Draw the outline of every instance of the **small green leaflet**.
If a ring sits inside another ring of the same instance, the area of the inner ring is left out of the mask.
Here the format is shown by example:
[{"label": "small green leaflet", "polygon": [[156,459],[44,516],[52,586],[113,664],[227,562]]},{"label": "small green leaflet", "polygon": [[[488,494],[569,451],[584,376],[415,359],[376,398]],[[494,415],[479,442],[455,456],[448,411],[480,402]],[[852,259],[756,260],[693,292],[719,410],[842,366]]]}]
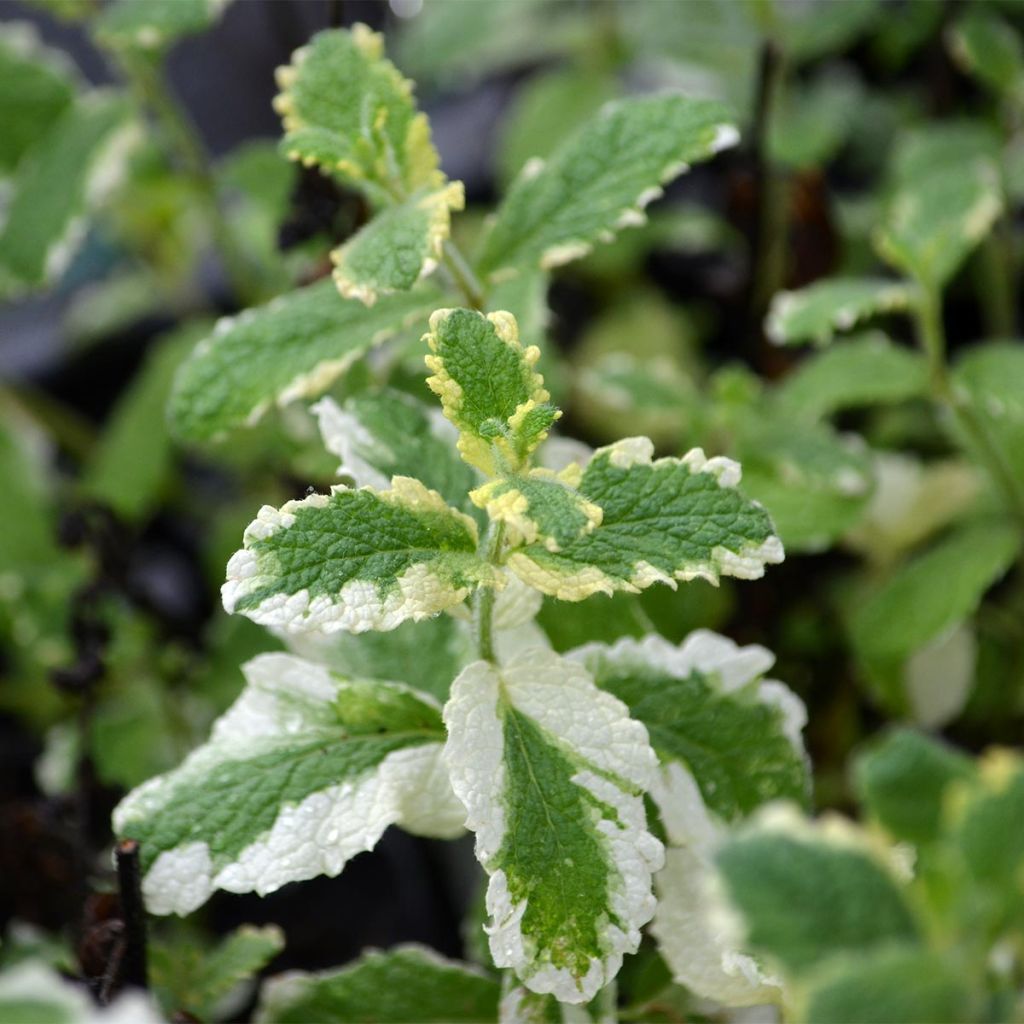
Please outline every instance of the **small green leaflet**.
[{"label": "small green leaflet", "polygon": [[181,37],[203,31],[211,26],[227,0],[116,0],[103,7],[95,21],[95,37],[104,45],[117,49],[159,50],[172,44]]},{"label": "small green leaflet", "polygon": [[373,847],[387,826],[397,823],[418,834],[451,837],[459,833],[465,813],[451,793],[440,759],[443,730],[437,704],[401,685],[344,679],[315,664],[289,655],[266,653],[243,666],[248,684],[239,699],[214,725],[210,739],[171,773],[152,779],[131,793],[114,812],[115,833],[141,842],[143,892],[150,912],[187,914],[204,903],[215,889],[266,894],[291,881],[338,874],[353,855]]},{"label": "small green leaflet", "polygon": [[822,345],[829,343],[837,333],[850,330],[862,321],[883,314],[907,310],[914,302],[914,290],[908,283],[879,278],[832,278],[817,282],[801,290],[780,292],[774,297],[765,325],[766,333],[772,342],[782,345],[811,343]]},{"label": "small green leaflet", "polygon": [[877,858],[866,837],[845,821],[834,817],[816,825],[808,822],[790,807],[781,806],[761,812],[756,825],[727,840],[717,853],[716,861],[727,896],[744,922],[748,946],[792,975],[804,974],[836,953],[864,953],[887,943],[916,941],[919,930],[894,871]]},{"label": "small green leaflet", "polygon": [[859,756],[854,765],[854,779],[860,803],[894,838],[920,844],[937,838],[941,827],[944,799],[952,782],[972,777],[973,767],[970,759],[945,744],[909,729],[898,729],[890,732]]},{"label": "small green leaflet", "polygon": [[179,372],[169,406],[170,422],[179,439],[196,442],[217,440],[238,427],[254,425],[270,407],[321,394],[367,350],[433,310],[437,298],[434,292],[403,294],[383,299],[369,310],[360,302],[342,299],[328,280],[280,296],[266,305],[220,320],[214,332],[200,343]]},{"label": "small green leaflet", "polygon": [[997,169],[989,160],[978,159],[968,162],[942,166],[897,189],[889,202],[883,224],[875,236],[876,247],[886,261],[913,277],[928,289],[939,290],[947,283],[973,248],[986,236],[1003,210],[1003,200]]},{"label": "small green leaflet", "polygon": [[661,186],[685,170],[691,162],[703,160],[736,143],[739,135],[725,108],[717,102],[669,94],[622,100],[610,105],[567,140],[544,162],[529,162],[510,190],[485,241],[478,270],[487,277],[500,276],[539,266],[549,269],[586,255],[597,241],[609,241],[618,229],[643,222],[643,208],[661,193]]},{"label": "small green leaflet", "polygon": [[19,164],[14,177],[0,239],[0,272],[6,272],[18,284],[31,287],[56,278],[63,272],[82,237],[83,216],[118,178],[128,149],[137,137],[128,102],[123,96],[97,90],[69,106]]},{"label": "small green leaflet", "polygon": [[73,99],[75,75],[72,67],[63,53],[45,46],[39,38],[35,28],[27,23],[5,22],[0,45],[0,122],[5,127],[0,136],[0,178],[13,171],[24,154],[40,139],[67,108]]},{"label": "small green leaflet", "polygon": [[311,1021],[353,1024],[472,1024],[497,1020],[500,983],[474,966],[446,959],[424,947],[406,944],[384,952],[371,951],[341,969],[314,973],[295,971],[269,979],[264,986],[255,1020],[259,1024],[307,1024]]},{"label": "small green leaflet", "polygon": [[383,37],[358,23],[349,31],[335,30],[318,33],[308,45],[294,52],[291,65],[277,69],[280,93],[274,102],[286,132],[281,146],[290,158],[319,167],[366,191],[381,206],[394,200],[396,194],[407,196],[422,187],[439,188],[445,179],[437,168],[438,158],[430,139],[429,123],[425,115],[416,111],[410,84],[383,55]]},{"label": "small green leaflet", "polygon": [[486,899],[491,953],[497,966],[512,968],[529,989],[572,1003],[588,1002],[618,971],[624,954],[638,949],[641,928],[655,911],[650,877],[662,864],[662,845],[647,832],[642,795],[652,778],[656,760],[642,725],[631,720],[623,703],[598,689],[582,666],[539,647],[521,652],[501,668],[479,661],[468,666],[455,681],[444,713],[448,734],[444,755],[454,790],[467,808],[467,826],[476,833],[476,854],[490,877]]},{"label": "small green leaflet", "polygon": [[440,397],[444,414],[459,430],[458,449],[466,461],[488,475],[498,475],[523,469],[530,455],[545,438],[561,412],[550,405],[541,375],[533,369],[541,353],[536,346],[521,347],[516,319],[508,312],[479,313],[468,309],[440,309],[430,315],[430,331],[425,337],[431,352],[425,359],[431,374],[426,384]]},{"label": "small green leaflet", "polygon": [[374,304],[380,295],[409,290],[416,282],[434,271],[442,254],[443,245],[450,233],[450,212],[464,207],[464,190],[461,182],[454,182],[436,190],[420,189],[401,204],[387,208],[367,224],[350,240],[332,252],[331,257],[335,267],[333,276],[340,293],[347,298],[357,299],[369,306]]},{"label": "small green leaflet", "polygon": [[296,632],[315,630],[356,632],[393,629],[404,621],[424,619],[458,605],[479,585],[501,585],[495,569],[476,555],[478,536],[475,520],[445,504],[442,497],[413,478],[395,476],[390,491],[335,486],[329,494],[315,494],[303,500],[287,502],[280,510],[265,505],[244,533],[243,548],[230,559],[221,597],[227,612],[240,612],[262,624]]},{"label": "small green leaflet", "polygon": [[505,524],[505,538],[511,547],[540,542],[550,551],[557,552],[566,544],[590,532],[602,522],[602,509],[581,496],[574,486],[580,479],[580,468],[573,464],[560,474],[544,469],[534,469],[524,476],[501,477],[490,481],[471,493],[472,501],[485,511],[491,520]]},{"label": "small green leaflet", "polygon": [[438,410],[405,393],[386,388],[357,394],[340,405],[328,396],[313,407],[318,417],[322,437],[327,448],[342,460],[337,473],[350,477],[356,485],[385,489],[392,476],[414,476],[432,490],[439,492],[448,504],[467,512],[475,510],[467,494],[480,483],[480,477],[472,467],[460,459],[455,449],[458,434]]},{"label": "small green leaflet", "polygon": [[740,466],[727,458],[707,459],[699,448],[680,459],[668,458],[652,461],[653,445],[647,438],[629,438],[596,451],[584,471],[579,487],[580,495],[603,510],[602,524],[553,552],[539,542],[511,551],[505,564],[524,581],[543,592],[564,600],[580,600],[594,593],[621,590],[636,592],[660,581],[674,587],[677,581],[701,577],[716,583],[721,574],[752,580],[763,575],[765,565],[783,561],[783,547],[764,508],[743,498],[736,488],[740,478]]},{"label": "small green leaflet", "polygon": [[810,420],[820,419],[851,408],[900,402],[926,394],[928,385],[927,361],[921,353],[894,344],[880,332],[873,331],[845,340],[840,344],[810,356],[785,378],[774,394],[775,405],[787,416]]},{"label": "small green leaflet", "polygon": [[947,33],[947,41],[951,52],[958,64],[996,94],[1005,96],[1018,105],[1024,98],[1024,51],[1019,34],[1014,27],[993,10],[971,7],[957,21]]}]

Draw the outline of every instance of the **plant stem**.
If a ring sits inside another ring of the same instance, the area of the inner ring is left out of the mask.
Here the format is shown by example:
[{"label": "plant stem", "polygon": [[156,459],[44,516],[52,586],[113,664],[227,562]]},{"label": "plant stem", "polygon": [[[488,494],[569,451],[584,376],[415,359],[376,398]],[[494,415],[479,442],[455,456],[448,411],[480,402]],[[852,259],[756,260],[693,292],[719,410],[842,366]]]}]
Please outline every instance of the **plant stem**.
[{"label": "plant stem", "polygon": [[993,440],[983,420],[978,417],[970,400],[957,395],[949,380],[940,296],[935,289],[924,286],[916,310],[919,340],[928,359],[933,400],[941,407],[949,411],[972,442],[976,452],[992,479],[1004,494],[1017,518],[1024,524],[1024,488],[1016,478],[997,442]]},{"label": "plant stem", "polygon": [[[474,610],[474,625],[479,659],[491,662],[495,662],[495,655],[493,639],[493,616],[496,594],[493,587],[483,586],[477,592]],[[504,537],[504,524],[500,522],[492,526],[484,541],[486,548],[484,556],[490,565],[498,565]]]},{"label": "plant stem", "polygon": [[618,1002],[617,981],[613,978],[597,993],[597,1011],[596,1024],[615,1024],[618,1019],[617,1006]]},{"label": "plant stem", "polygon": [[146,989],[148,982],[147,947],[146,942],[146,916],[141,891],[141,873],[138,841],[128,839],[118,843],[115,850],[122,918],[124,922],[126,947],[121,968],[121,978],[126,983]]},{"label": "plant stem", "polygon": [[478,311],[482,311],[486,304],[486,293],[484,287],[455,243],[450,239],[446,239],[443,244],[442,261],[448,272],[470,306]]}]

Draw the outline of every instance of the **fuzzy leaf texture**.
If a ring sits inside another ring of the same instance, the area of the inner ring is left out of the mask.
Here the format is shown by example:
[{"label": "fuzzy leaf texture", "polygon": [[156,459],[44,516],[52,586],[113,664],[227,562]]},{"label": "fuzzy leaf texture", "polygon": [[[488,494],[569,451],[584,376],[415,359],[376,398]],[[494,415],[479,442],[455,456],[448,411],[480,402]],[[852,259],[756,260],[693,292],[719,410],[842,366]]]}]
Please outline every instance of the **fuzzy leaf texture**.
[{"label": "fuzzy leaf texture", "polygon": [[644,222],[643,208],[662,193],[660,187],[687,169],[690,163],[706,159],[738,141],[738,133],[725,108],[717,102],[670,94],[622,100],[608,106],[556,149],[547,161],[528,164],[510,189],[485,240],[478,270],[487,277],[501,276],[538,266],[551,268],[584,256],[596,242],[610,240],[618,229]]},{"label": "fuzzy leaf texture", "polygon": [[274,107],[282,117],[286,133],[281,146],[290,158],[316,166],[367,192],[371,198],[382,204],[422,188],[436,189],[444,183],[426,116],[416,111],[411,85],[383,55],[383,37],[359,23],[350,30],[334,30],[318,33],[309,44],[294,53],[291,64],[278,70],[279,93]]},{"label": "fuzzy leaf texture", "polygon": [[201,906],[216,889],[266,894],[291,881],[338,874],[351,857],[374,846],[387,826],[395,823],[420,834],[450,837],[459,833],[465,815],[450,790],[440,759],[444,732],[437,704],[399,684],[344,679],[313,663],[285,654],[266,654],[245,664],[246,688],[232,707],[215,723],[209,741],[168,774],[154,778],[131,793],[114,811],[115,832],[141,842],[144,896],[150,912],[186,914]]},{"label": "fuzzy leaf texture", "polygon": [[545,593],[564,600],[581,600],[595,593],[636,592],[660,581],[674,587],[677,580],[704,578],[716,583],[722,574],[753,580],[763,575],[765,565],[783,561],[783,547],[764,508],[744,498],[736,489],[740,476],[739,464],[724,458],[707,459],[698,448],[681,458],[652,459],[654,446],[647,438],[630,438],[596,451],[581,475],[579,494],[602,511],[601,524],[552,551],[541,541],[511,550],[505,562],[520,579]]},{"label": "fuzzy leaf texture", "polygon": [[444,714],[448,735],[444,756],[454,790],[467,809],[467,826],[476,833],[476,853],[489,877],[486,900],[490,949],[496,966],[512,968],[529,989],[569,1003],[585,1003],[616,975],[624,955],[637,950],[641,928],[655,911],[650,877],[662,864],[662,846],[647,830],[642,795],[651,780],[656,761],[643,726],[630,719],[626,706],[597,688],[583,667],[540,648],[525,650],[500,668],[481,661],[468,665],[455,682]]},{"label": "fuzzy leaf texture", "polygon": [[229,560],[222,598],[226,611],[239,612],[262,624],[296,632],[390,630],[407,620],[422,620],[459,604],[479,585],[500,585],[494,569],[477,555],[478,532],[475,520],[447,505],[439,494],[410,477],[394,477],[389,490],[333,488],[330,494],[315,494],[303,500],[287,502],[280,510],[266,505],[245,531],[242,548]]},{"label": "fuzzy leaf texture", "polygon": [[328,280],[285,294],[265,305],[220,321],[212,334],[198,345],[177,376],[168,414],[175,433],[182,440],[200,442],[218,440],[239,427],[254,425],[271,407],[322,393],[371,347],[391,337],[409,323],[427,315],[437,302],[433,292],[404,294],[379,301],[371,310],[356,301],[342,299]]},{"label": "fuzzy leaf texture", "polygon": [[425,947],[407,945],[384,952],[371,951],[344,968],[316,973],[294,971],[270,979],[264,987],[256,1018],[257,1024],[306,1024],[310,1021],[356,1024],[473,1024],[497,1019],[500,984],[478,968],[443,958]]},{"label": "fuzzy leaf texture", "polygon": [[424,337],[431,351],[425,361],[432,374],[426,383],[440,398],[444,414],[459,430],[458,449],[465,461],[491,477],[525,468],[529,456],[546,437],[553,424],[562,414],[549,403],[542,376],[533,369],[541,353],[536,346],[522,348],[515,317],[505,311],[486,315],[466,309],[440,309],[431,314],[429,333]]}]

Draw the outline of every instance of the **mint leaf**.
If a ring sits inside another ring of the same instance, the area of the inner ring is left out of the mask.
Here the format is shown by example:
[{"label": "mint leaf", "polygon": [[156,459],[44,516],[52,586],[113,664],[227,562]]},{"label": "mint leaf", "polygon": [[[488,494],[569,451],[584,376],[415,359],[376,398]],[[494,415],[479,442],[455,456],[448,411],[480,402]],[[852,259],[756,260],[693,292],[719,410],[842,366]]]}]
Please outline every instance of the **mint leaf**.
[{"label": "mint leaf", "polygon": [[399,332],[407,324],[426,317],[437,301],[433,292],[398,295],[378,302],[371,310],[355,301],[341,299],[331,281],[322,281],[282,296],[267,304],[221,320],[212,334],[200,343],[178,373],[168,412],[174,432],[184,441],[202,442],[221,438],[234,429],[256,423],[270,407],[321,394],[367,350]]},{"label": "mint leaf", "polygon": [[307,1024],[311,1021],[368,1024],[473,1024],[497,1019],[500,990],[499,982],[473,966],[442,958],[427,948],[407,944],[384,952],[371,951],[342,969],[313,973],[294,971],[271,979],[265,984],[256,1018],[257,1024]]},{"label": "mint leaf", "polygon": [[434,190],[420,189],[401,204],[387,208],[362,228],[347,242],[332,252],[331,257],[335,267],[333,277],[341,295],[373,305],[380,295],[409,290],[416,282],[432,273],[441,257],[443,245],[450,234],[450,212],[464,207],[464,191],[461,181]]},{"label": "mint leaf", "polygon": [[420,620],[460,604],[478,585],[499,585],[495,569],[476,555],[478,539],[476,521],[445,504],[441,496],[410,477],[394,477],[390,491],[334,487],[330,494],[315,494],[303,500],[288,502],[279,510],[266,505],[244,533],[243,548],[230,559],[221,598],[227,611],[243,613],[257,622],[297,632],[312,630],[362,632],[370,629],[389,630],[409,619]]},{"label": "mint leaf", "polygon": [[738,135],[725,108],[716,102],[668,94],[623,100],[609,106],[563,143],[544,164],[530,164],[524,169],[499,208],[496,220],[485,240],[478,270],[486,276],[502,275],[537,266],[551,268],[584,256],[597,241],[609,240],[619,228],[643,222],[643,208],[661,193],[661,187],[692,164],[736,143]]},{"label": "mint leaf", "polygon": [[491,953],[497,966],[512,968],[529,989],[572,1003],[588,1002],[618,971],[624,954],[634,952],[640,943],[640,929],[654,911],[650,874],[661,866],[661,845],[647,832],[642,796],[656,763],[642,726],[630,720],[625,705],[597,688],[583,667],[539,647],[522,653],[499,668],[482,661],[473,663],[456,679],[444,714],[448,735],[444,756],[455,791],[467,808],[467,826],[476,833],[476,854],[490,877],[487,894]]},{"label": "mint leaf", "polygon": [[169,46],[182,37],[200,32],[213,24],[223,6],[218,0],[117,0],[103,7],[95,23],[96,38],[103,44],[116,49],[160,50]]},{"label": "mint leaf", "polygon": [[1005,96],[1017,104],[1024,98],[1024,49],[1019,35],[1012,25],[992,10],[972,8],[959,17],[947,34],[949,49],[959,65],[995,94]]},{"label": "mint leaf", "polygon": [[151,912],[187,914],[203,904],[215,889],[266,894],[291,881],[339,873],[351,856],[373,847],[387,826],[397,823],[417,833],[451,837],[459,832],[463,815],[448,786],[438,759],[444,734],[437,706],[402,685],[344,679],[317,665],[288,655],[267,653],[245,664],[246,688],[228,712],[215,723],[210,740],[173,771],[136,788],[114,811],[115,833],[140,841],[146,903]]},{"label": "mint leaf", "polygon": [[725,458],[708,459],[696,448],[680,459],[668,458],[652,461],[653,445],[647,438],[630,438],[597,450],[585,469],[579,487],[580,495],[603,510],[602,524],[553,552],[538,542],[512,551],[505,560],[509,568],[532,587],[564,600],[580,600],[594,593],[621,590],[636,592],[658,582],[669,583],[701,577],[716,582],[721,574],[748,579],[760,578],[766,565],[783,561],[783,548],[764,509],[738,494],[739,465]]},{"label": "mint leaf", "polygon": [[444,414],[459,430],[458,448],[464,460],[490,476],[524,469],[530,456],[562,413],[549,404],[542,376],[533,369],[540,355],[537,346],[521,347],[515,316],[503,311],[486,315],[466,309],[444,309],[433,312],[426,340],[432,353],[425,358],[432,375],[426,383],[440,397]]}]

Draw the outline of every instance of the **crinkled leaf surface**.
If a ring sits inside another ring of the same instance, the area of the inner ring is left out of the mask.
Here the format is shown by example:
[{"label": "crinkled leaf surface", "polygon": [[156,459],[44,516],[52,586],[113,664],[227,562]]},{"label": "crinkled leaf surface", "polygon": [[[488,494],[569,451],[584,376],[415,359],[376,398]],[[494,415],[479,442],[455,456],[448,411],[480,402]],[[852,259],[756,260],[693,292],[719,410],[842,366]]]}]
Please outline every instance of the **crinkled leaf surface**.
[{"label": "crinkled leaf surface", "polygon": [[764,509],[746,499],[736,489],[740,474],[738,464],[723,458],[706,459],[698,448],[680,459],[668,458],[652,461],[653,445],[647,438],[631,438],[597,450],[584,471],[578,490],[585,499],[603,510],[601,525],[552,552],[539,542],[511,551],[506,563],[520,578],[543,592],[565,600],[580,600],[596,592],[637,591],[657,582],[669,583],[701,577],[714,581],[724,574],[746,579],[760,578],[766,565],[781,562],[783,548]]},{"label": "crinkled leaf surface", "polygon": [[44,46],[31,25],[6,21],[0,44],[0,122],[4,127],[0,137],[0,177],[14,170],[22,156],[41,138],[70,104],[74,94],[74,78],[71,67],[62,53]]},{"label": "crinkled leaf surface", "polygon": [[497,1019],[500,984],[476,967],[442,958],[428,948],[409,945],[383,952],[371,951],[344,968],[316,973],[292,972],[272,978],[265,984],[256,1018],[257,1024],[307,1024],[312,1021],[343,1024],[474,1024]]},{"label": "crinkled leaf surface", "polygon": [[458,448],[466,461],[491,476],[521,469],[561,413],[548,403],[549,395],[543,385],[543,378],[533,369],[540,355],[537,346],[521,347],[516,318],[505,311],[485,315],[468,309],[444,309],[433,312],[426,340],[432,353],[425,358],[432,375],[426,383],[440,397],[444,414],[459,430]]},{"label": "crinkled leaf surface", "polygon": [[169,408],[170,421],[179,437],[192,442],[218,439],[233,429],[255,423],[269,407],[320,394],[370,347],[397,333],[405,325],[427,315],[437,301],[433,292],[402,294],[380,300],[371,310],[358,301],[341,299],[331,281],[323,281],[279,297],[268,304],[220,321],[212,334],[199,344],[178,375]]},{"label": "crinkled leaf surface", "polygon": [[95,23],[96,38],[105,45],[120,49],[157,50],[168,46],[184,36],[200,32],[212,25],[224,4],[224,0],[117,0],[103,7]]},{"label": "crinkled leaf surface", "polygon": [[296,51],[291,64],[278,70],[278,81],[281,91],[274,104],[282,117],[286,134],[281,145],[289,157],[320,168],[368,191],[372,198],[385,201],[399,194],[406,195],[421,187],[437,188],[443,183],[426,116],[416,111],[410,84],[383,55],[383,38],[359,23],[350,30],[334,30],[318,33],[308,45]]},{"label": "crinkled leaf surface", "polygon": [[837,333],[850,330],[860,322],[881,314],[905,310],[912,304],[914,295],[912,287],[903,282],[880,278],[830,278],[810,285],[798,291],[782,291],[773,300],[766,323],[766,333],[775,344],[828,344]]},{"label": "crinkled leaf surface", "polygon": [[643,208],[661,193],[661,186],[686,169],[689,163],[706,159],[739,139],[726,108],[716,102],[668,94],[623,100],[609,106],[563,143],[543,165],[528,165],[511,188],[486,239],[480,262],[480,272],[487,276],[539,266],[554,267],[585,255],[598,240],[609,240],[617,229],[643,221]]},{"label": "crinkled leaf surface", "polygon": [[436,268],[444,242],[450,235],[450,212],[464,207],[464,191],[461,181],[434,190],[420,189],[400,204],[387,208],[358,231],[356,235],[332,253],[335,282],[342,295],[372,305],[380,295],[407,290]]},{"label": "crinkled leaf surface", "polygon": [[879,332],[871,332],[848,340],[809,357],[787,376],[775,393],[775,403],[786,415],[809,419],[820,419],[850,408],[895,403],[924,395],[928,385],[927,362],[921,353],[895,345]]},{"label": "crinkled leaf surface", "polygon": [[456,449],[457,433],[437,409],[393,388],[361,392],[340,404],[328,397],[315,406],[325,446],[342,460],[337,472],[352,478],[356,485],[384,489],[394,475],[415,477],[431,489],[439,492],[449,505],[466,511],[475,510],[467,494],[480,483],[480,477],[472,467],[459,458]]},{"label": "crinkled leaf surface", "polygon": [[642,796],[656,764],[643,726],[631,720],[623,703],[598,689],[583,667],[544,649],[528,649],[499,668],[484,662],[473,662],[456,679],[444,714],[448,735],[444,756],[455,791],[467,808],[467,826],[476,833],[476,853],[488,874],[487,905],[491,953],[497,966],[512,968],[531,991],[553,994],[564,1003],[586,1002],[617,973],[624,954],[637,950],[642,926],[655,910],[650,875],[661,866],[662,847],[647,831]]},{"label": "crinkled leaf surface", "polygon": [[410,477],[395,477],[389,490],[333,488],[329,495],[319,494],[285,504],[280,510],[265,505],[244,533],[243,548],[230,559],[221,598],[227,611],[240,612],[260,623],[298,632],[311,630],[361,632],[371,629],[390,630],[407,620],[422,620],[461,603],[478,585],[497,585],[495,569],[476,555],[478,539],[476,521],[445,504],[441,496]]},{"label": "crinkled leaf surface", "polygon": [[795,976],[806,972],[836,953],[863,953],[886,943],[917,940],[918,928],[901,887],[888,868],[878,861],[853,827],[835,819],[825,825],[811,825],[792,811],[776,811],[773,815],[764,814],[760,824],[724,842],[715,859],[728,897],[745,924],[748,946]]},{"label": "crinkled leaf surface", "polygon": [[267,654],[246,663],[247,689],[215,725],[210,739],[175,770],[138,787],[114,811],[116,834],[140,841],[145,899],[151,913],[188,913],[200,906],[215,889],[266,894],[291,881],[338,873],[353,855],[373,847],[387,826],[396,823],[421,834],[451,836],[459,832],[463,815],[449,788],[440,759],[443,730],[438,705],[399,684],[344,679],[315,664],[284,654]]},{"label": "crinkled leaf surface", "polygon": [[133,136],[129,103],[121,96],[97,91],[69,105],[17,168],[0,237],[0,271],[6,271],[19,285],[34,286],[57,277],[65,269],[82,235],[80,227],[90,205],[118,175],[127,145]]}]

